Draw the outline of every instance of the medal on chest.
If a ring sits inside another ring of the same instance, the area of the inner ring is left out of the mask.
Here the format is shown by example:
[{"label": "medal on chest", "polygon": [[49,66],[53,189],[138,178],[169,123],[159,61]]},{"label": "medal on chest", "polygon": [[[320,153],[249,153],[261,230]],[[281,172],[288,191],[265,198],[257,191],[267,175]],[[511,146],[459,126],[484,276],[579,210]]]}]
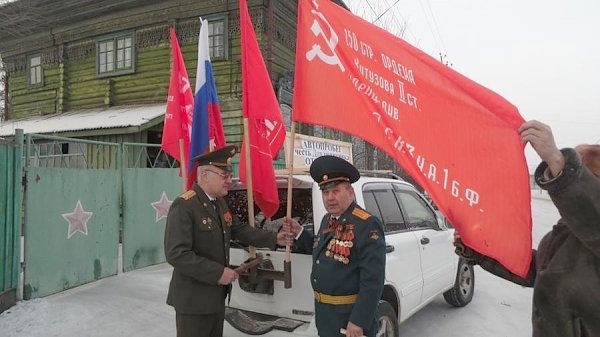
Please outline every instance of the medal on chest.
[{"label": "medal on chest", "polygon": [[347,265],[350,261],[351,249],[353,247],[354,231],[353,229],[354,225],[350,224],[346,225],[341,225],[337,226],[334,230],[335,232],[333,237],[329,240],[325,254],[326,256],[334,259],[334,260]]}]

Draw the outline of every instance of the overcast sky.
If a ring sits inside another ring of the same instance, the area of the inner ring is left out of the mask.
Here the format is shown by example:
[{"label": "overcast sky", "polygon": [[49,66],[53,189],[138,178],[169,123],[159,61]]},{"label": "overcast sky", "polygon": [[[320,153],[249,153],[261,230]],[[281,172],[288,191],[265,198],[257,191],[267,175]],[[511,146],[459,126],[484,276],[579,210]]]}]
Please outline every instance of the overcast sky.
[{"label": "overcast sky", "polygon": [[[525,120],[537,119],[550,125],[553,129],[559,147],[572,146],[582,143],[600,143],[600,34],[600,0],[594,0],[357,0],[344,0],[354,12],[371,22],[391,7],[376,23],[395,33],[400,33],[405,24],[404,39],[437,59],[442,52],[453,68],[464,75],[498,93],[517,106]],[[530,171],[540,162],[537,157],[530,148],[526,151]]]},{"label": "overcast sky", "polygon": [[[501,95],[518,107],[521,114],[526,120],[536,119],[551,125],[559,147],[574,146],[581,143],[600,143],[600,31],[600,0],[485,0],[345,0],[353,12],[372,22],[388,8],[393,7],[378,20],[377,24],[385,26],[392,32],[401,32],[405,23],[404,39],[429,54],[439,59],[440,52],[448,56],[444,60],[450,63],[455,70]],[[526,152],[530,172],[539,163],[539,159],[529,147]]]}]

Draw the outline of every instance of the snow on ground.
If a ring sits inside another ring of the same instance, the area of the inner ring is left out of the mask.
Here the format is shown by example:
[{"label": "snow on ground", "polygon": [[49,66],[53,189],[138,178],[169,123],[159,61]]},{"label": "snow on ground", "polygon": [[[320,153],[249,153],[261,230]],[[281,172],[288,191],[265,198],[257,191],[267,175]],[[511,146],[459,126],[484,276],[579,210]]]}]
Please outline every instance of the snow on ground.
[{"label": "snow on ground", "polygon": [[151,336],[175,336],[174,311],[164,303],[172,268],[166,264],[162,264],[104,279],[40,299],[20,302],[0,315],[0,329],[2,337],[91,336]]},{"label": "snow on ground", "polygon": [[[137,337],[156,337],[175,336],[175,317],[173,309],[164,303],[172,269],[166,263],[114,276],[43,298],[20,302],[0,315],[0,336],[5,337]],[[405,337],[531,337],[531,304],[532,290],[515,285],[492,275],[477,267],[475,296],[471,304],[463,308],[454,308],[445,303],[441,296],[403,323],[400,328],[400,336]],[[534,224],[533,235],[534,247],[538,243],[542,235],[549,231],[558,218],[558,213],[545,194],[533,193],[532,210]]]}]

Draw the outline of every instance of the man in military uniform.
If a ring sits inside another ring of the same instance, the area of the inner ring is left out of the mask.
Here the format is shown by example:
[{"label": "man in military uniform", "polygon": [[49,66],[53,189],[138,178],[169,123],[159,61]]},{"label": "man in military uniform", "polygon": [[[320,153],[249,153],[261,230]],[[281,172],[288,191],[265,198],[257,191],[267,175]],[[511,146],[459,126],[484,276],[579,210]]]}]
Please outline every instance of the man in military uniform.
[{"label": "man in military uniform", "polygon": [[385,241],[383,228],[380,221],[355,203],[352,184],[358,180],[360,175],[357,169],[350,163],[340,158],[332,156],[323,156],[316,159],[311,166],[310,171],[312,178],[319,184],[327,213],[322,220],[317,236],[312,238],[310,234],[302,231],[302,227],[296,220],[285,218],[286,224],[297,238],[301,246],[306,246],[306,242],[313,242],[312,249],[313,260],[311,280],[315,298],[315,311],[316,325],[320,336],[325,337],[341,336],[344,328],[347,336],[355,337],[362,336],[374,337],[378,329],[377,314],[378,303],[383,291],[385,275]]},{"label": "man in military uniform", "polygon": [[173,202],[168,215],[164,240],[166,261],[174,267],[167,298],[167,303],[175,308],[177,333],[177,337],[222,337],[225,306],[225,299],[232,283],[240,276],[232,269],[228,267],[230,239],[236,239],[250,245],[274,249],[294,242],[290,232],[283,231],[278,234],[253,228],[246,224],[242,224],[229,208],[224,199],[232,183],[231,167],[231,159],[237,152],[236,146],[229,146],[194,158],[198,165],[197,182],[192,189],[184,193]]}]

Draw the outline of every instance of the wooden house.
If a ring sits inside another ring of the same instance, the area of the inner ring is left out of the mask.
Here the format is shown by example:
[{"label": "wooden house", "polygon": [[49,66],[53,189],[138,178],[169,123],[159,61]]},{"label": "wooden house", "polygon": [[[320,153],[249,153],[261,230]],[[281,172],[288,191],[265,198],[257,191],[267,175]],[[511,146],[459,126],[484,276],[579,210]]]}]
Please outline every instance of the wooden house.
[{"label": "wooden house", "polygon": [[[227,141],[238,144],[242,138],[241,96],[240,30],[238,0],[17,0],[0,6],[0,54],[6,70],[5,88],[7,95],[4,121],[0,123],[0,137],[12,136],[15,128],[24,128],[26,133],[31,132],[114,142],[160,143],[162,124],[169,82],[171,58],[168,28],[176,27],[191,83],[195,83],[198,33],[200,25],[199,16],[209,21],[210,52],[215,76]],[[289,122],[295,53],[297,1],[285,0],[248,0],[248,7],[266,65],[281,103],[285,121]],[[137,116],[135,121],[124,117],[119,124],[112,118],[101,118],[112,114],[122,116]],[[83,114],[91,115],[95,118],[81,119]],[[342,0],[337,0],[339,4],[347,8]]]}]

